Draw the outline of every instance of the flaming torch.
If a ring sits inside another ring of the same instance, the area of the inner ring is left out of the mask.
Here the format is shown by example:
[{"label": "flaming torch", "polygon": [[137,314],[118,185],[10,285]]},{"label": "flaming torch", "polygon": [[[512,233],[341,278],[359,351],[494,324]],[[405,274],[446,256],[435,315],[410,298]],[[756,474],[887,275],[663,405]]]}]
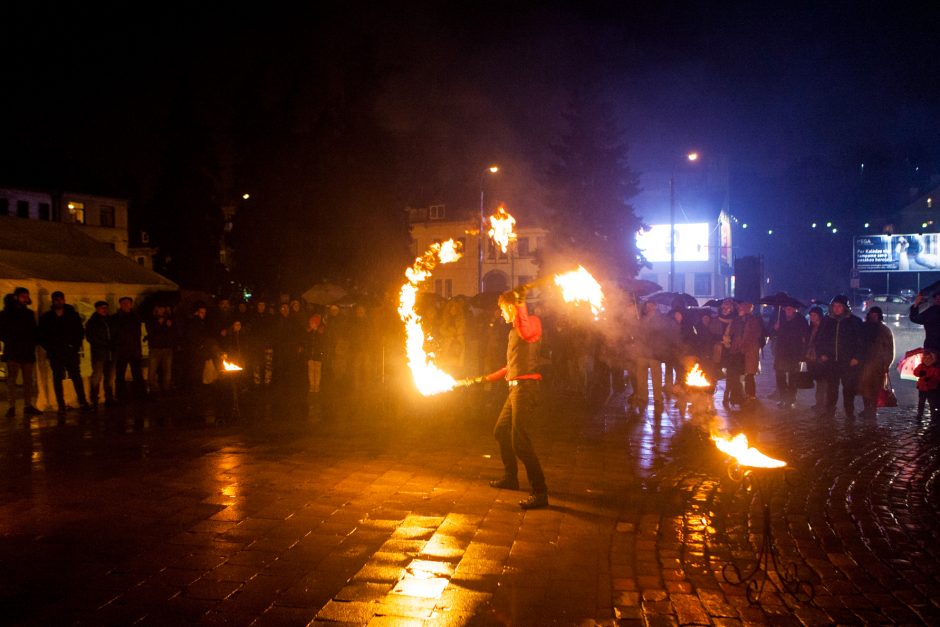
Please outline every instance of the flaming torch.
[{"label": "flaming torch", "polygon": [[455,262],[461,257],[460,244],[451,239],[441,243],[435,243],[405,271],[406,280],[401,289],[398,313],[405,326],[406,336],[406,356],[417,388],[422,395],[428,396],[451,390],[458,384],[456,380],[433,363],[434,354],[425,351],[424,345],[427,338],[422,326],[421,319],[415,308],[419,286],[429,278],[437,265]]},{"label": "flaming torch", "polygon": [[500,204],[497,208],[495,213],[488,218],[491,226],[488,231],[488,235],[500,248],[503,253],[507,252],[509,244],[517,240],[517,235],[514,230],[516,220],[512,215],[508,213],[504,205]]},{"label": "flaming torch", "polygon": [[579,265],[576,270],[554,276],[554,283],[561,289],[562,297],[567,304],[573,302],[577,304],[584,302],[588,303],[596,320],[604,309],[604,296],[602,288],[596,280],[584,267]]},{"label": "flaming torch", "polygon": [[242,371],[243,369],[242,367],[234,363],[230,362],[223,358],[222,362],[223,370],[229,372],[233,372]]},{"label": "flaming torch", "polygon": [[749,446],[748,440],[745,434],[741,433],[731,438],[724,437],[719,435],[712,435],[712,439],[719,450],[732,457],[739,466],[751,468],[780,468],[786,466],[786,462],[769,457],[754,447]]}]

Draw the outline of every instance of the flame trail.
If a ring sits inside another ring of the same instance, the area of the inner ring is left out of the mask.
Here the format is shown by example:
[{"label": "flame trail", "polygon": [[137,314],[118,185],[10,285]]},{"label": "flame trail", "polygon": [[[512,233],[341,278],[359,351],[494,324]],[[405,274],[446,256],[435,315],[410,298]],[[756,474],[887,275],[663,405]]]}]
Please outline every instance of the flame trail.
[{"label": "flame trail", "polygon": [[566,303],[574,302],[578,304],[582,302],[588,302],[596,319],[604,309],[604,295],[601,286],[583,266],[579,265],[576,270],[554,276],[554,283],[560,287],[563,298]]},{"label": "flame trail", "polygon": [[508,213],[504,205],[500,204],[494,214],[489,217],[491,227],[488,232],[488,236],[500,247],[503,253],[507,252],[509,244],[517,240],[517,235],[514,230],[516,220],[512,215]]},{"label": "flame trail", "polygon": [[421,322],[421,318],[415,309],[416,300],[420,284],[429,278],[436,265],[455,262],[462,256],[459,243],[451,239],[441,243],[435,243],[405,271],[407,281],[401,288],[398,314],[405,325],[406,335],[406,354],[415,384],[421,394],[427,396],[451,390],[456,386],[456,380],[433,363],[434,355],[423,350],[426,337]]}]

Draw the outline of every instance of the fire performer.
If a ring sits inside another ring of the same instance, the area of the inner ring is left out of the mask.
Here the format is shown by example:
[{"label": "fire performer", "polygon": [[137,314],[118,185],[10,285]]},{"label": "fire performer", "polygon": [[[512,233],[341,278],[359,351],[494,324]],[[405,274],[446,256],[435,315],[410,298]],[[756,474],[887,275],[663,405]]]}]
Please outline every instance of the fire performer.
[{"label": "fire performer", "polygon": [[542,331],[539,317],[529,314],[525,300],[526,288],[520,287],[500,295],[498,302],[502,316],[507,323],[512,325],[508,338],[506,366],[492,373],[469,381],[477,383],[505,379],[509,386],[509,393],[496,422],[494,436],[498,442],[504,469],[503,478],[489,482],[492,487],[503,489],[519,489],[517,457],[523,463],[531,489],[531,495],[518,503],[523,510],[548,507],[548,493],[544,475],[527,430],[538,401],[538,386],[542,376],[536,370]]}]

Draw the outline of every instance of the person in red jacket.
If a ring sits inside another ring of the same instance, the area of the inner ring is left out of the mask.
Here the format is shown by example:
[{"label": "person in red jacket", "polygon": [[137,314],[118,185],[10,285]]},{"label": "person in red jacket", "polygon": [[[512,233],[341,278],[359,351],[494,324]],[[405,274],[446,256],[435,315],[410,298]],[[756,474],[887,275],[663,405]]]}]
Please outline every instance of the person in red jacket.
[{"label": "person in red jacket", "polygon": [[503,478],[489,482],[492,487],[503,489],[519,489],[517,458],[523,463],[531,489],[531,495],[518,503],[524,510],[548,507],[548,493],[543,471],[526,428],[533,417],[537,404],[541,375],[537,371],[538,355],[542,332],[541,320],[537,317],[529,314],[525,300],[525,289],[518,288],[500,295],[498,302],[502,316],[507,323],[512,325],[508,338],[506,365],[493,373],[472,380],[476,382],[506,380],[509,386],[509,393],[498,417],[494,430],[494,436],[498,443],[504,468]]},{"label": "person in red jacket", "polygon": [[923,419],[925,405],[929,404],[932,417],[940,416],[940,354],[936,349],[924,349],[921,363],[913,370],[913,374],[917,377],[918,401],[917,420]]}]

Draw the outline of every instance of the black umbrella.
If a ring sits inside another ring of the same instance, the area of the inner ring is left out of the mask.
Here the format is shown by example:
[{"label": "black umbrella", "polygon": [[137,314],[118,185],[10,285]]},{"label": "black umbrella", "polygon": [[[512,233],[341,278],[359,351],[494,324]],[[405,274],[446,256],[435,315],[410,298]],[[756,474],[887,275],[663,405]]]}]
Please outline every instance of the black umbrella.
[{"label": "black umbrella", "polygon": [[928,297],[937,292],[940,291],[940,281],[936,281],[923,288],[919,292],[919,294],[922,294]]},{"label": "black umbrella", "polygon": [[698,307],[698,302],[696,298],[686,293],[678,292],[666,292],[664,291],[655,293],[645,297],[646,301],[668,306],[673,307]]},{"label": "black umbrella", "polygon": [[784,292],[779,292],[773,295],[764,297],[758,300],[759,304],[781,307],[791,306],[798,308],[805,307],[806,305],[800,301]]},{"label": "black umbrella", "polygon": [[723,299],[710,299],[704,303],[704,307],[720,307],[722,302],[723,302]]},{"label": "black umbrella", "polygon": [[662,291],[662,286],[651,281],[647,280],[632,278],[624,281],[622,287],[626,292],[634,294],[637,296],[642,297],[657,292]]}]

